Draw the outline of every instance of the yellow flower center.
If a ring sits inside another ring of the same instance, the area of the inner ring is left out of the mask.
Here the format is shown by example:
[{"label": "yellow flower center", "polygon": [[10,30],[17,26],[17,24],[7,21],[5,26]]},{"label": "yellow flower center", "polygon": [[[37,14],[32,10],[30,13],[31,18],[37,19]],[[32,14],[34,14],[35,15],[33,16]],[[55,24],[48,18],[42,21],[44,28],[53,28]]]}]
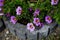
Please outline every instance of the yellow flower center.
[{"label": "yellow flower center", "polygon": [[48,19],[50,22],[51,18],[50,17],[46,19]]},{"label": "yellow flower center", "polygon": [[16,18],[14,18],[12,19],[16,21]]}]

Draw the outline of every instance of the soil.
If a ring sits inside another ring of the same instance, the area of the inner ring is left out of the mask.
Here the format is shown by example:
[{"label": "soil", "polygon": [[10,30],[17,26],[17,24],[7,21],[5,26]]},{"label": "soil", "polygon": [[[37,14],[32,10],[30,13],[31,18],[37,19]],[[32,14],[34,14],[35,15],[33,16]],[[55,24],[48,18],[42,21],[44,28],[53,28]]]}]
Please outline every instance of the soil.
[{"label": "soil", "polygon": [[27,25],[28,22],[29,24],[30,20],[29,19],[23,18],[17,21],[17,22],[22,24]]}]

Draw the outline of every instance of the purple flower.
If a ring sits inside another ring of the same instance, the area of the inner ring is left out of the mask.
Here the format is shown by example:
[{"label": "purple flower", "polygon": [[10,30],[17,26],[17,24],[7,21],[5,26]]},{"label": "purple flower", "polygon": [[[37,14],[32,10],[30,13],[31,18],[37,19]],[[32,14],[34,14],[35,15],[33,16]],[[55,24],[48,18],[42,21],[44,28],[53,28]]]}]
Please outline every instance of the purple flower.
[{"label": "purple flower", "polygon": [[0,2],[3,2],[5,0],[0,0]]},{"label": "purple flower", "polygon": [[40,12],[39,8],[38,10],[37,8],[33,14],[34,16],[38,16]]},{"label": "purple flower", "polygon": [[8,14],[5,14],[5,17],[8,19],[6,20],[10,20],[10,15],[11,17],[10,13],[6,13]]},{"label": "purple flower", "polygon": [[17,20],[15,16],[11,16],[10,23],[11,21],[14,25],[17,21]]},{"label": "purple flower", "polygon": [[44,24],[42,23],[38,23],[39,27],[43,27]]},{"label": "purple flower", "polygon": [[33,23],[29,23],[27,24],[27,28],[30,32],[34,31],[35,27],[34,27]]},{"label": "purple flower", "polygon": [[57,5],[59,0],[51,0],[51,5]]},{"label": "purple flower", "polygon": [[0,6],[1,6],[5,5],[3,4],[4,0],[0,0]]},{"label": "purple flower", "polygon": [[10,17],[11,16],[9,12],[8,14],[7,12],[6,17]]},{"label": "purple flower", "polygon": [[22,9],[19,5],[16,10],[16,14],[19,15],[21,15],[22,11]]},{"label": "purple flower", "polygon": [[29,10],[31,12],[34,10],[30,7]]},{"label": "purple flower", "polygon": [[39,18],[34,18],[33,23],[37,26],[39,26],[40,21]]},{"label": "purple flower", "polygon": [[3,6],[4,5],[3,2],[0,2],[0,6]]},{"label": "purple flower", "polygon": [[46,16],[45,19],[46,22],[50,24],[52,22],[52,18],[50,16]]}]

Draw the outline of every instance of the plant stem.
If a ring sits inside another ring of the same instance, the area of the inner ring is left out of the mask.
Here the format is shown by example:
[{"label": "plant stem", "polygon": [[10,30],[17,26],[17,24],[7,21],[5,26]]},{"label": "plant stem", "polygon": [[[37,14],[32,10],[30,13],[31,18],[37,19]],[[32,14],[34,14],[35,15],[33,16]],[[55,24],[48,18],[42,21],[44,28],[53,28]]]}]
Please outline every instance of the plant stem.
[{"label": "plant stem", "polygon": [[38,0],[35,8],[36,9],[38,5],[40,0]]}]

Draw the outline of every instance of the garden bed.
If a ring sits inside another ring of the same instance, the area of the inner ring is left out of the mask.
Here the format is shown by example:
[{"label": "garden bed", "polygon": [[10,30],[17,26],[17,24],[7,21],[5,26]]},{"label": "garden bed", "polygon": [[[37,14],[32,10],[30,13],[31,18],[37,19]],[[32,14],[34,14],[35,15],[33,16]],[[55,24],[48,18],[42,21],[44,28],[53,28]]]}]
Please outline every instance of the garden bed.
[{"label": "garden bed", "polygon": [[[60,16],[59,12],[60,13],[59,9],[60,11],[59,7],[60,8],[59,4],[60,6],[59,0],[54,0],[48,1],[50,0],[43,1],[45,0],[41,1],[43,0],[29,0],[31,1],[27,0],[9,0],[11,1],[5,0],[7,1],[0,1],[2,3],[4,3],[4,5],[2,4],[0,4],[2,8],[3,5],[3,12],[5,13],[2,18],[3,20],[3,24],[5,24],[5,25],[10,31],[13,35],[17,36],[23,40],[28,40],[26,39],[33,40],[38,40],[42,38],[42,37],[46,37],[57,28],[57,27],[60,22],[59,20],[60,20],[59,16]],[[1,8],[1,10],[2,10],[2,9]]]},{"label": "garden bed", "polygon": [[21,24],[19,23],[13,24],[8,21],[5,21],[5,24],[8,29],[9,29],[12,34],[23,40],[27,40],[25,39],[32,40],[38,40],[44,37],[46,37],[52,32],[56,29],[54,28],[58,26],[56,26],[57,24],[58,23],[53,23],[49,25],[46,25],[45,23],[44,28],[43,26],[40,30],[36,30],[32,32],[31,32],[26,29],[26,25]]}]

